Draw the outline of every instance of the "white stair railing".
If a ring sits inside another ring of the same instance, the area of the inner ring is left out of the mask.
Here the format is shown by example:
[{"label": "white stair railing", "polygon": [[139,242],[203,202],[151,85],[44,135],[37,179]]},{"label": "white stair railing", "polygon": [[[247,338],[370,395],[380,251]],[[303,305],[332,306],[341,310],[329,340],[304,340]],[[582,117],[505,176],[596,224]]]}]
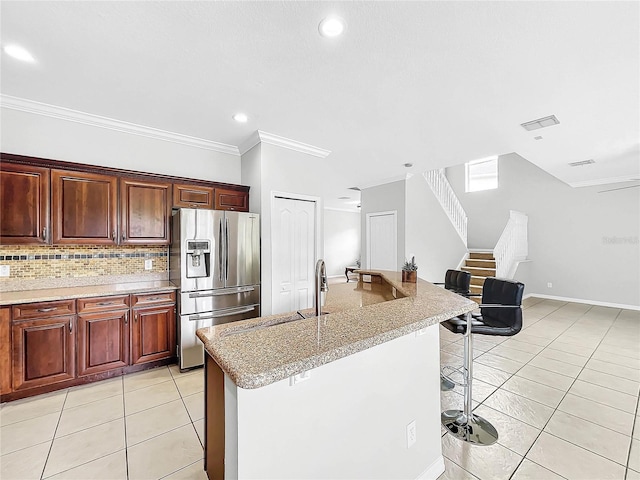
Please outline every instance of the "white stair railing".
[{"label": "white stair railing", "polygon": [[467,246],[467,216],[453,189],[447,179],[443,169],[427,171],[423,174],[427,182],[455,228],[458,234],[464,243],[465,247]]},{"label": "white stair railing", "polygon": [[528,216],[523,213],[511,210],[509,219],[494,249],[494,257],[496,261],[496,277],[511,279],[515,274],[516,269],[519,263],[527,258],[528,252],[527,227],[528,221]]}]

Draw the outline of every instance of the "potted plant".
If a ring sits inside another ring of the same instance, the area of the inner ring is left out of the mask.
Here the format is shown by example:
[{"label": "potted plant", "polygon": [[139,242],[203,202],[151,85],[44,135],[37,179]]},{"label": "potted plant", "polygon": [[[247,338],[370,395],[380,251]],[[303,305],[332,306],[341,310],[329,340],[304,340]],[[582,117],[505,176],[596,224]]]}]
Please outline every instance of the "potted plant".
[{"label": "potted plant", "polygon": [[415,261],[415,256],[412,256],[411,261],[405,261],[402,270],[402,282],[417,283],[417,271],[418,267]]}]

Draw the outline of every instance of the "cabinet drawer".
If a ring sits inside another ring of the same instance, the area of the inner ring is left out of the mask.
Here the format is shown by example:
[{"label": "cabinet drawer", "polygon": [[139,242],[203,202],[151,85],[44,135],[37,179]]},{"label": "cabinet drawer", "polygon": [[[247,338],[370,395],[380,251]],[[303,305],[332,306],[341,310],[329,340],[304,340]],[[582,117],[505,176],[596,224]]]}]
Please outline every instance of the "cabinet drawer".
[{"label": "cabinet drawer", "polygon": [[119,296],[111,296],[101,297],[83,298],[77,300],[77,309],[78,313],[86,313],[108,311],[124,309],[129,309],[129,295],[121,295]]},{"label": "cabinet drawer", "polygon": [[12,316],[14,321],[19,320],[42,317],[51,317],[61,315],[75,314],[75,300],[61,300],[57,301],[36,303],[13,305],[12,310]]},{"label": "cabinet drawer", "polygon": [[132,307],[139,307],[151,305],[156,305],[170,303],[175,303],[175,291],[170,291],[168,292],[162,292],[146,294],[132,294]]}]

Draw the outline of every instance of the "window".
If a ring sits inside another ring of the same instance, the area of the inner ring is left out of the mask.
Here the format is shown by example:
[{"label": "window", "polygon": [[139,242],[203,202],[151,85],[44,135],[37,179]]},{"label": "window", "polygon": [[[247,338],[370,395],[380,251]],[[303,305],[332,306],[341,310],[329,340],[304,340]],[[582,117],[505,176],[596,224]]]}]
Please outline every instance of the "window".
[{"label": "window", "polygon": [[471,192],[494,189],[498,188],[498,157],[496,156],[468,162],[465,165],[465,174],[466,179],[465,188],[465,192]]}]

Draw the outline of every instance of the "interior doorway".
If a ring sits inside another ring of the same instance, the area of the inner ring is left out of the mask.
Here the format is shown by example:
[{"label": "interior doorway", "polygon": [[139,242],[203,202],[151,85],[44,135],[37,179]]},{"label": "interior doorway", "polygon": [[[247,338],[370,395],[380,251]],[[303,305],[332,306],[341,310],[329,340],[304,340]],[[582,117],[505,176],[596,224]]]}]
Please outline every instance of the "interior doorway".
[{"label": "interior doorway", "polygon": [[313,307],[315,266],[317,246],[317,224],[318,206],[317,201],[298,198],[289,198],[277,195],[273,198],[272,225],[272,314],[284,313]]},{"label": "interior doorway", "polygon": [[366,232],[367,268],[372,269],[388,270],[397,271],[397,211],[388,211],[386,212],[378,212],[366,214]]}]

